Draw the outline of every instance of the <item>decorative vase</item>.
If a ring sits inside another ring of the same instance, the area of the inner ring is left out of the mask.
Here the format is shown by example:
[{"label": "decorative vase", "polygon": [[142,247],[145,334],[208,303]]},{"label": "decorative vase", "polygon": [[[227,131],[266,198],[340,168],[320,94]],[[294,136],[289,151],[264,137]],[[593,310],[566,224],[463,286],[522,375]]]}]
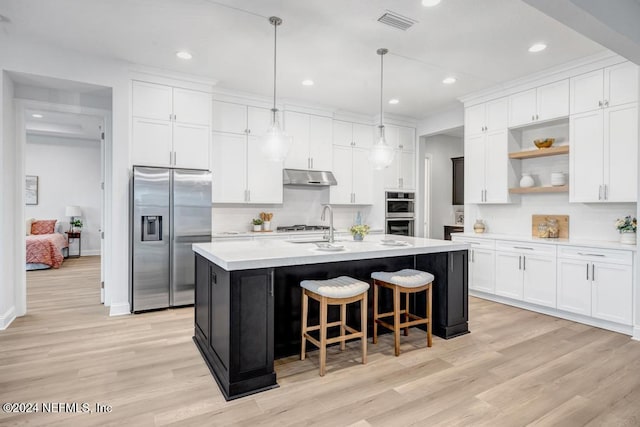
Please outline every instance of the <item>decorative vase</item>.
[{"label": "decorative vase", "polygon": [[357,233],[353,235],[354,242],[355,241],[363,241],[365,235]]},{"label": "decorative vase", "polygon": [[637,240],[636,233],[637,232],[629,231],[622,231],[620,237],[620,243],[625,244],[635,245]]},{"label": "decorative vase", "polygon": [[475,233],[484,233],[486,229],[486,227],[484,223],[481,219],[477,219],[473,227]]},{"label": "decorative vase", "polygon": [[564,173],[562,172],[554,172],[552,173],[551,174],[551,185],[554,186],[564,186],[566,183],[566,178]]},{"label": "decorative vase", "polygon": [[262,225],[253,225],[253,230],[254,232],[258,232],[262,230]]},{"label": "decorative vase", "polygon": [[262,230],[265,231],[270,231],[271,227],[271,225],[270,221],[264,221],[262,225]]},{"label": "decorative vase", "polygon": [[523,173],[520,182],[520,187],[523,188],[527,188],[532,187],[536,184],[531,174],[527,173]]}]

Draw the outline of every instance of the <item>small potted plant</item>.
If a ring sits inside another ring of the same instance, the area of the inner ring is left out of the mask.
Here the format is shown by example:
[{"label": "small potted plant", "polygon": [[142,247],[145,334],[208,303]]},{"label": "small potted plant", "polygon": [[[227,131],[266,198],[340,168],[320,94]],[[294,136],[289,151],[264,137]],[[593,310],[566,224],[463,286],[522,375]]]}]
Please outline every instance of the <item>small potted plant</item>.
[{"label": "small potted plant", "polygon": [[72,233],[81,232],[83,225],[83,224],[82,220],[78,219],[74,219],[70,224],[71,224],[71,231]]},{"label": "small potted plant", "polygon": [[364,224],[366,225],[353,225],[350,229],[350,231],[355,241],[362,241],[367,234],[368,234],[370,229],[369,225]]},{"label": "small potted plant", "polygon": [[257,218],[252,220],[253,227],[253,231],[256,232],[258,232],[262,230],[263,220],[259,218]]},{"label": "small potted plant", "polygon": [[620,243],[636,245],[637,219],[627,215],[624,219],[618,219],[616,222],[616,227],[621,235],[620,238]]}]

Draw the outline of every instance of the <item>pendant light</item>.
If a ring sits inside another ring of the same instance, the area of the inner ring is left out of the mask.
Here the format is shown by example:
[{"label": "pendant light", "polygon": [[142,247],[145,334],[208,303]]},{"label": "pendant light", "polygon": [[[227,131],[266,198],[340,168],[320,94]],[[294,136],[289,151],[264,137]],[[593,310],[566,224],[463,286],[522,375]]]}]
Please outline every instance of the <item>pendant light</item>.
[{"label": "pendant light", "polygon": [[274,80],[273,89],[273,103],[271,124],[267,130],[262,142],[262,150],[263,154],[267,160],[278,162],[284,161],[287,155],[291,141],[291,139],[281,128],[278,111],[276,107],[276,97],[277,45],[277,29],[282,23],[282,19],[273,15],[268,21],[274,26],[274,61],[273,65],[274,69],[273,76]]},{"label": "pendant light", "polygon": [[370,151],[369,159],[374,169],[381,170],[389,166],[393,162],[394,154],[394,150],[386,142],[383,115],[383,56],[388,53],[388,49],[384,48],[377,49],[377,54],[380,55],[381,65],[380,98],[380,123],[378,127],[379,133],[373,146]]}]

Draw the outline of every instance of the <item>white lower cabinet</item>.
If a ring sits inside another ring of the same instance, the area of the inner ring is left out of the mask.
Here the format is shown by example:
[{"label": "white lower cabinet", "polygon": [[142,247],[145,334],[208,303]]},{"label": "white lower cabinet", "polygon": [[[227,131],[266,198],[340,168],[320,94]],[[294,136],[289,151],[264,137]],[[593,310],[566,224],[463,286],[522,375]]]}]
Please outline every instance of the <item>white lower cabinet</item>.
[{"label": "white lower cabinet", "polygon": [[495,282],[495,294],[501,296],[522,300],[523,292],[523,282],[522,259],[522,255],[514,252],[508,252],[496,251]]},{"label": "white lower cabinet", "polygon": [[471,245],[468,257],[469,268],[468,272],[469,289],[493,294],[495,291],[495,258],[494,241],[485,239],[476,239],[464,237],[452,236],[452,241],[467,243]]},{"label": "white lower cabinet", "polygon": [[523,268],[524,272],[523,287],[523,300],[532,303],[549,307],[556,307],[556,259],[555,254],[552,256],[548,256],[533,254],[523,254]]},{"label": "white lower cabinet", "polygon": [[558,308],[570,312],[625,325],[632,325],[632,293],[633,275],[632,256],[631,252],[609,250],[605,251],[586,248],[560,248],[561,256],[558,260]]}]

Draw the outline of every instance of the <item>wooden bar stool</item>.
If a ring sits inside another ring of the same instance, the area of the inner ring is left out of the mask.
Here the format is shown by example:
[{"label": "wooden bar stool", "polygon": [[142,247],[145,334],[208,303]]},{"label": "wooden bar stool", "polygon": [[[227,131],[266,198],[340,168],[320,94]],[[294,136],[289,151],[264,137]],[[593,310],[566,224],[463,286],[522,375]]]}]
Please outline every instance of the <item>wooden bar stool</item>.
[{"label": "wooden bar stool", "polygon": [[[328,344],[340,342],[340,349],[345,350],[345,341],[360,338],[362,347],[362,364],[366,363],[367,345],[366,341],[367,321],[367,292],[370,284],[345,276],[341,276],[327,280],[305,280],[301,282],[302,292],[302,305],[301,360],[305,360],[306,350],[306,339],[320,349],[320,376],[324,376],[326,369],[326,348]],[[361,330],[359,331],[346,324],[346,304],[361,302]],[[320,303],[320,325],[308,326],[308,301],[309,297]],[[340,320],[335,322],[327,323],[328,305],[340,305]],[[327,339],[327,328],[340,326],[340,336]],[[320,341],[314,338],[307,332],[320,330]]]},{"label": "wooden bar stool", "polygon": [[[371,274],[374,284],[373,343],[377,344],[377,332],[378,324],[394,332],[395,356],[400,356],[400,330],[404,329],[405,336],[409,335],[409,327],[423,324],[427,324],[427,346],[432,347],[432,284],[434,277],[431,273],[409,269],[405,269],[395,272],[375,272]],[[414,294],[425,290],[427,294],[427,300],[426,319],[409,312],[409,300],[410,294]],[[393,312],[378,313],[378,290],[379,286],[393,290]],[[401,296],[404,292],[405,296],[405,309],[401,311]],[[393,316],[393,326],[380,318],[384,318]],[[401,314],[405,314],[405,322],[401,323]]]}]

